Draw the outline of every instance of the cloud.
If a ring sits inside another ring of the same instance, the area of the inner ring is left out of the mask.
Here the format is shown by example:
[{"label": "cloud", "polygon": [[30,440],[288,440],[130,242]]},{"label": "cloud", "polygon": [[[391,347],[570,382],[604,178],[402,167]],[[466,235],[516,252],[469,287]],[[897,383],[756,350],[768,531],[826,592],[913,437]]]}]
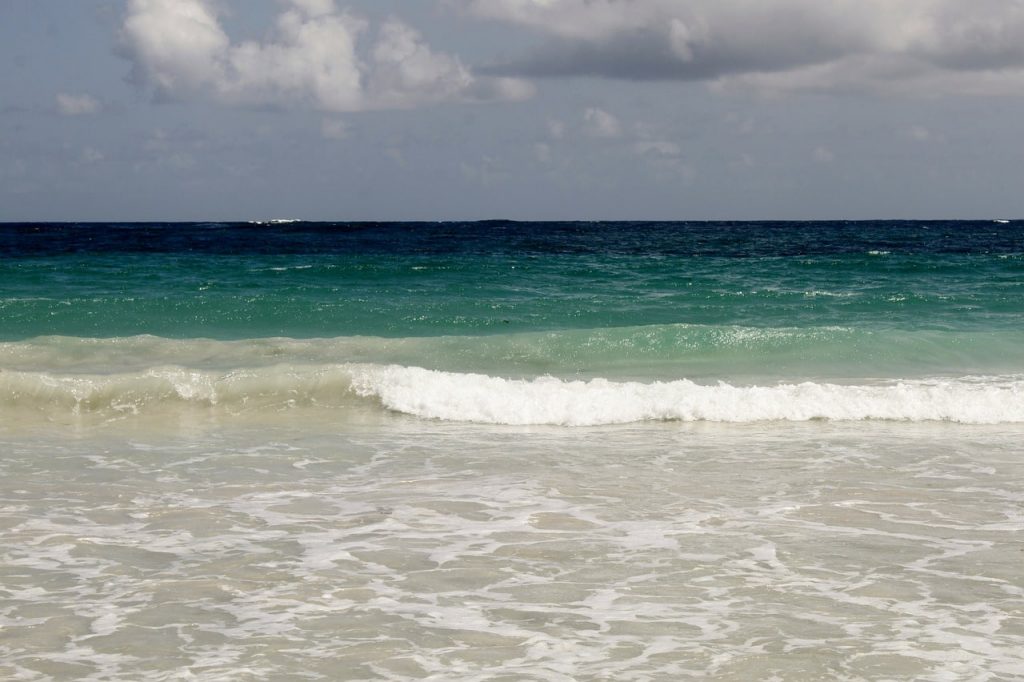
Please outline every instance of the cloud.
[{"label": "cloud", "polygon": [[372,51],[373,68],[370,74],[368,89],[372,92],[375,99],[384,106],[401,108],[413,105],[417,102],[435,99],[443,100],[457,98],[473,86],[473,78],[465,67],[456,59],[448,55],[434,53],[424,44],[420,36],[415,30],[395,19],[384,22]]},{"label": "cloud", "polygon": [[615,116],[599,108],[589,108],[584,111],[584,131],[589,135],[595,137],[608,138],[619,137],[622,133],[622,128],[620,123]]},{"label": "cloud", "polygon": [[133,62],[133,78],[139,83],[150,83],[164,96],[182,95],[208,87],[214,87],[226,78],[226,60],[230,42],[220,25],[214,11],[201,0],[129,0],[127,15],[121,28],[126,54]]},{"label": "cloud", "polygon": [[209,98],[228,105],[305,107],[327,112],[348,112],[377,109],[408,108],[446,101],[465,101],[526,98],[533,93],[530,85],[510,77],[475,77],[456,57],[433,51],[415,29],[392,17],[373,32],[368,21],[337,7],[333,0],[281,0],[284,7],[266,41],[233,42],[225,31],[212,0],[129,0],[121,31],[123,55],[132,62],[132,80],[142,87],[151,87],[159,99]]},{"label": "cloud", "polygon": [[77,95],[62,93],[56,95],[56,103],[58,112],[63,115],[68,116],[75,116],[90,115],[98,113],[101,109],[101,105],[97,99],[87,94],[79,94]]},{"label": "cloud", "polygon": [[636,80],[714,81],[720,85],[781,90],[816,89],[878,90],[939,94],[950,92],[1018,94],[1024,84],[1024,3],[1017,0],[706,0],[453,0],[468,12],[484,18],[524,26],[547,37],[547,41],[531,53],[488,69],[488,73],[536,77],[592,76]]}]

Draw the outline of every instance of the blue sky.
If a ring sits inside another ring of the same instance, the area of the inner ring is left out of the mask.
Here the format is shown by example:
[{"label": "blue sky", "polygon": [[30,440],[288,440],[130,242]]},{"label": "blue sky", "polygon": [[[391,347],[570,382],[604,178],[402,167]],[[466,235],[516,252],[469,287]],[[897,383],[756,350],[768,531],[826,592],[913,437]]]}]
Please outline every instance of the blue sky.
[{"label": "blue sky", "polygon": [[0,12],[0,220],[215,220],[287,217],[322,220],[467,219],[653,219],[978,218],[1024,216],[1024,1],[1003,0],[425,0],[2,0]]}]

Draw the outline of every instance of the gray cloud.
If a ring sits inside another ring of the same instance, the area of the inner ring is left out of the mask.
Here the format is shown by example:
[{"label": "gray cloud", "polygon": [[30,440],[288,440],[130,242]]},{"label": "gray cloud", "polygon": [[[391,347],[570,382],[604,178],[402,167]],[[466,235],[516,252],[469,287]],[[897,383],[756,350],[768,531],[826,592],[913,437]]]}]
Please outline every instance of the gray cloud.
[{"label": "gray cloud", "polygon": [[1016,95],[1024,83],[1024,2],[1017,0],[828,0],[493,0],[461,0],[463,10],[483,18],[523,26],[547,38],[534,52],[488,67],[486,72],[506,76],[550,77],[589,76],[634,80],[712,81],[723,87],[737,86],[770,89],[870,89],[936,93],[959,92]]},{"label": "gray cloud", "polygon": [[842,57],[841,50],[825,45],[813,45],[810,40],[798,49],[791,43],[782,43],[775,49],[766,49],[762,46],[740,45],[710,41],[688,46],[685,56],[680,54],[668,34],[654,29],[639,29],[627,35],[612,36],[602,42],[575,40],[550,41],[534,53],[519,59],[482,68],[480,72],[503,76],[519,76],[536,78],[584,76],[643,81],[648,80],[672,80],[695,81],[714,79],[732,74],[781,71]]}]

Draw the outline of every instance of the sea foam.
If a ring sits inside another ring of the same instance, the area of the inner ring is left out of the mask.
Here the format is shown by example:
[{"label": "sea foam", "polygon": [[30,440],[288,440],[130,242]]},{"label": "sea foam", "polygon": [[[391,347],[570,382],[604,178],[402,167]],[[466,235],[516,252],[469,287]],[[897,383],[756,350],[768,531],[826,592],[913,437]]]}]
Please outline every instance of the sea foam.
[{"label": "sea foam", "polygon": [[482,375],[441,372],[416,368],[392,366],[360,368],[354,372],[353,390],[364,396],[376,396],[388,409],[425,418],[495,424],[589,426],[649,421],[685,421],[736,422],[825,420],[846,421],[870,420],[937,421],[983,424],[1024,421],[1024,381],[1009,378],[887,382],[877,385],[848,385],[808,382],[767,386],[701,385],[688,380],[647,383],[602,380],[570,381],[549,377],[526,380],[512,380]]}]

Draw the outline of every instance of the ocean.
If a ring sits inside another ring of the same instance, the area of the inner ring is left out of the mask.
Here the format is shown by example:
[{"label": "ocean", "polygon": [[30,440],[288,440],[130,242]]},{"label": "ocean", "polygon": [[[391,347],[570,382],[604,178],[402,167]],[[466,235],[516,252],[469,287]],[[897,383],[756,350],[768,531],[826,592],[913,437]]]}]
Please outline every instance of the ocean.
[{"label": "ocean", "polygon": [[378,223],[0,224],[0,679],[52,680],[1018,680],[1024,670],[1024,221],[633,223]]}]

